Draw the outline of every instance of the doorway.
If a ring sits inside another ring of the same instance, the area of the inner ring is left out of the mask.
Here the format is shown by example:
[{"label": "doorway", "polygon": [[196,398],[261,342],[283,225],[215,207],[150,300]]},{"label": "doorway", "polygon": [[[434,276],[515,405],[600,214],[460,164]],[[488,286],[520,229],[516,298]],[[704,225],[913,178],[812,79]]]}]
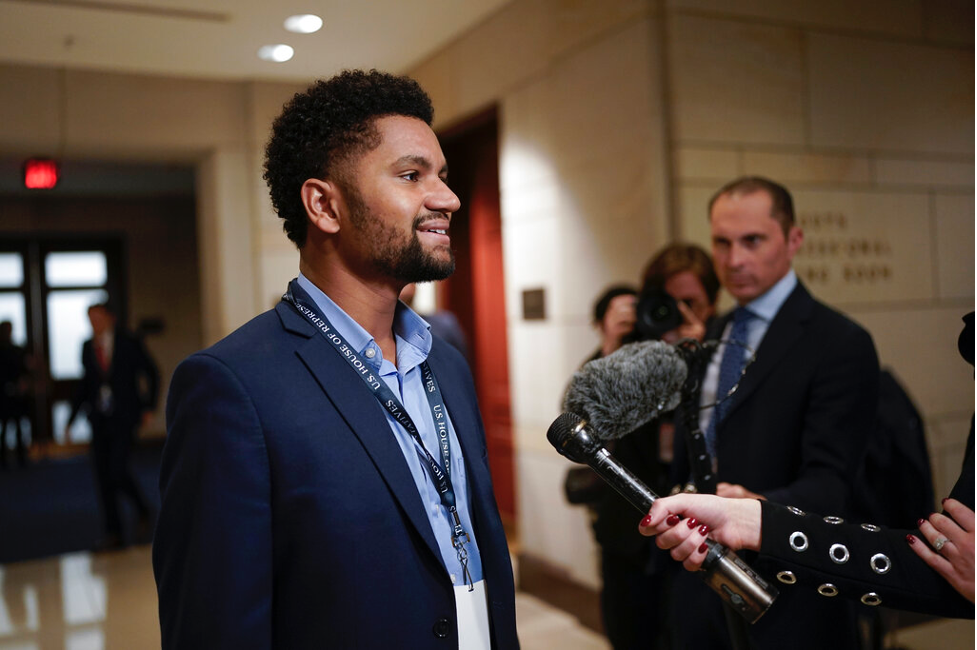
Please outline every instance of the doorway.
[{"label": "doorway", "polygon": [[449,184],[461,201],[461,208],[451,219],[451,237],[457,260],[456,272],[438,288],[439,308],[454,312],[468,337],[472,369],[485,429],[489,460],[497,502],[504,524],[512,530],[516,521],[514,457],[508,370],[508,357],[502,250],[502,236],[498,166],[498,125],[497,108],[493,108],[439,135],[449,167]]},{"label": "doorway", "polygon": [[26,350],[31,376],[28,393],[30,403],[29,414],[24,423],[32,446],[50,451],[59,448],[64,449],[88,443],[91,431],[82,415],[68,431],[65,426],[83,369],[81,363],[81,345],[92,335],[86,312],[89,306],[112,298],[119,314],[126,314],[125,302],[123,242],[120,237],[97,237],[75,235],[54,237],[34,236],[5,236],[0,242],[0,322],[9,321],[12,326],[12,343]]}]

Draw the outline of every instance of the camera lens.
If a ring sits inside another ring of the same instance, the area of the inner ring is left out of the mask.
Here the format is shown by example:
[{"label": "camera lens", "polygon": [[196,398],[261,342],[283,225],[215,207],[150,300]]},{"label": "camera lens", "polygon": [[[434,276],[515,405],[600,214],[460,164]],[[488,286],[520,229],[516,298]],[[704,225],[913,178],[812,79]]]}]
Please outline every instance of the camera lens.
[{"label": "camera lens", "polygon": [[661,289],[652,289],[642,293],[637,303],[636,310],[636,328],[641,340],[658,340],[667,332],[674,329],[683,323],[683,318],[675,300]]}]

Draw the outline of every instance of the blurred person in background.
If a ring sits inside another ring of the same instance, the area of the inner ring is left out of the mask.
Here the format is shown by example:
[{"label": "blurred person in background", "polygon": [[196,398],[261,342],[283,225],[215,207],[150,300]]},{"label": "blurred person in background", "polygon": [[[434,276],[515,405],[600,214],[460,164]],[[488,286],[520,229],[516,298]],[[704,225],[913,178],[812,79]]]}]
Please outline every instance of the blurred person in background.
[{"label": "blurred person in background", "polygon": [[91,451],[104,520],[105,534],[95,550],[112,550],[122,548],[130,539],[126,535],[119,506],[121,497],[128,497],[136,508],[138,520],[132,541],[148,543],[151,530],[151,516],[149,504],[134,476],[129,460],[139,427],[147,425],[157,407],[159,375],[156,365],[141,341],[117,325],[116,315],[107,302],[89,306],[88,313],[93,335],[82,347],[82,362],[84,373],[65,428],[65,434],[80,411],[84,410],[92,429]]},{"label": "blurred person in background", "polygon": [[[666,575],[669,559],[636,530],[634,507],[611,488],[604,488],[596,504],[595,535],[601,550],[601,573],[602,577],[601,608],[606,635],[615,649],[641,648],[662,649],[670,647],[670,635],[665,625],[663,614],[669,603]],[[601,329],[616,333],[630,327],[624,338],[657,338],[673,344],[684,338],[702,339],[716,310],[719,282],[708,253],[693,244],[674,243],[659,251],[648,264],[643,275],[641,301],[629,294],[628,311]],[[614,456],[658,494],[667,493],[675,426],[674,415],[669,412],[613,443]],[[649,297],[657,303],[663,292],[677,309],[667,331],[633,332],[637,317],[636,310],[647,304]]]},{"label": "blurred person in background", "polygon": [[23,421],[30,417],[31,406],[30,391],[30,358],[25,349],[13,343],[12,333],[13,327],[11,321],[2,321],[0,325],[0,467],[6,468],[8,464],[8,432],[13,429],[15,438],[14,443],[18,463],[21,468],[27,465],[27,451],[24,438]]}]

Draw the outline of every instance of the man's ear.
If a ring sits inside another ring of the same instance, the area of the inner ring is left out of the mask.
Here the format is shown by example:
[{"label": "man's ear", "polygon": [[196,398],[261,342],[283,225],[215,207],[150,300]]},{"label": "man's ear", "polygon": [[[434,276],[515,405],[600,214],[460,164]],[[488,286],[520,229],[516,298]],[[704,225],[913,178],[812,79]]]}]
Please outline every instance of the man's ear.
[{"label": "man's ear", "polygon": [[797,226],[792,226],[788,234],[787,239],[788,251],[789,259],[792,259],[803,243],[804,236],[801,228]]},{"label": "man's ear", "polygon": [[342,203],[341,194],[337,185],[333,182],[314,178],[305,180],[301,188],[301,198],[311,226],[326,234],[333,234],[339,231],[339,213]]}]

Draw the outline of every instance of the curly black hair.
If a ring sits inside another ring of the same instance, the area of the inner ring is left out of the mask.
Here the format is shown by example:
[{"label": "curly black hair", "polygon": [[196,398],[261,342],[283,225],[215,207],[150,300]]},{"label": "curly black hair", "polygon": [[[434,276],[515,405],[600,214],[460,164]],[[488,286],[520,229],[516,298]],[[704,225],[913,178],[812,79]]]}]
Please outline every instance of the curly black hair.
[{"label": "curly black hair", "polygon": [[414,79],[376,71],[346,70],[327,80],[318,80],[304,92],[296,94],[284,107],[282,114],[273,122],[271,139],[267,143],[263,177],[269,185],[272,203],[280,218],[284,219],[283,228],[289,238],[300,248],[305,244],[307,233],[307,216],[300,196],[301,187],[307,179],[333,177],[342,182],[343,170],[341,166],[352,154],[380,146],[379,134],[375,127],[375,119],[386,116],[401,115],[421,119],[430,126],[433,121],[433,107],[429,97]]}]

